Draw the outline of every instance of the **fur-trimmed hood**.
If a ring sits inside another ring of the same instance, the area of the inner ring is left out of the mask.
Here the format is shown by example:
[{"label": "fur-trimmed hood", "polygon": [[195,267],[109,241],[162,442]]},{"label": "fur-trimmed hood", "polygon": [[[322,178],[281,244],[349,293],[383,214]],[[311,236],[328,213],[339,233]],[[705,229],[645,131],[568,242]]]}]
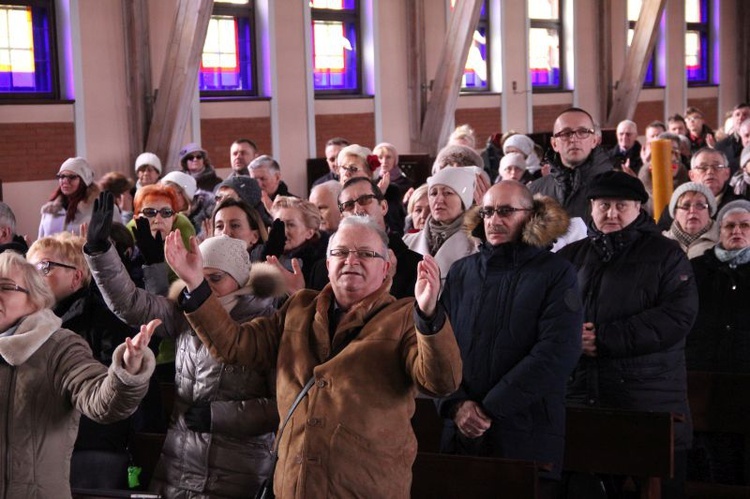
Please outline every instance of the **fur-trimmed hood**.
[{"label": "fur-trimmed hood", "polygon": [[[281,270],[269,263],[261,262],[252,264],[247,284],[236,291],[235,294],[244,295],[253,295],[260,299],[280,297],[285,295],[287,291],[286,282]],[[187,284],[179,278],[170,285],[167,297],[171,300],[177,302],[180,294]]]},{"label": "fur-trimmed hood", "polygon": [[[93,183],[87,187],[86,196],[79,204],[78,211],[83,211],[84,206],[89,207],[93,207],[94,200],[96,199],[101,191],[99,187],[96,183]],[[62,199],[62,194],[41,206],[41,213],[55,214],[64,211]]]},{"label": "fur-trimmed hood", "polygon": [[59,329],[62,322],[50,309],[42,309],[27,316],[21,320],[15,333],[11,336],[0,338],[0,355],[9,365],[18,366],[23,364]]},{"label": "fur-trimmed hood", "polygon": [[[534,198],[531,217],[524,227],[522,233],[522,241],[530,246],[546,248],[552,245],[556,240],[567,232],[570,224],[570,219],[564,208],[554,198],[536,194]],[[483,221],[479,214],[479,207],[475,207],[467,212],[464,226],[468,233],[484,242],[486,238]]]}]

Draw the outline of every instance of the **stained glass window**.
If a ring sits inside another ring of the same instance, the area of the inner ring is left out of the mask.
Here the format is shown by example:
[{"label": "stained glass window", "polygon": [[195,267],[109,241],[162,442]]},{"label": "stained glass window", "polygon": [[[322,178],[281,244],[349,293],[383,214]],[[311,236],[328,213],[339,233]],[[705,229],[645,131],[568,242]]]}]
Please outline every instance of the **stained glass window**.
[{"label": "stained glass window", "polygon": [[202,97],[241,95],[257,95],[255,71],[254,30],[254,18],[252,0],[214,1],[213,14],[210,19],[202,54],[199,75],[199,86]]},{"label": "stained glass window", "polygon": [[313,80],[315,91],[320,94],[353,93],[361,93],[359,22],[359,12],[356,0],[310,0],[312,18]]},{"label": "stained glass window", "polygon": [[686,29],[685,48],[686,52],[685,56],[686,74],[688,84],[705,84],[710,83],[710,53],[709,48],[710,44],[709,13],[709,0],[686,0],[685,5]]},{"label": "stained glass window", "polygon": [[562,35],[561,8],[561,0],[528,0],[528,9],[530,21],[529,42],[529,68],[531,77],[532,87],[536,89],[562,89],[561,44]]},{"label": "stained glass window", "polygon": [[[489,20],[488,1],[484,0],[482,6],[476,30],[474,31],[472,43],[468,54],[461,85],[463,91],[489,90],[489,67],[488,63],[489,47]],[[453,9],[457,0],[451,0],[451,9]]]},{"label": "stained glass window", "polygon": [[19,3],[0,3],[0,97],[5,98],[57,98],[57,83],[54,40],[54,14],[51,0]]}]

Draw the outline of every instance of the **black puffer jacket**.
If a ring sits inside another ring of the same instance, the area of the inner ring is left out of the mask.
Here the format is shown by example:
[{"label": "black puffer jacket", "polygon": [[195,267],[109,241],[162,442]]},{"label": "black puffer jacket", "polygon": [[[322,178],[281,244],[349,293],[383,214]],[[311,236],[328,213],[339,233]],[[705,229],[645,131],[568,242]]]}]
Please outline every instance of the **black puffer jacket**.
[{"label": "black puffer jacket", "polygon": [[688,369],[695,370],[750,373],[750,315],[747,311],[747,307],[750,302],[750,263],[742,264],[733,268],[728,262],[720,262],[712,249],[692,260],[700,301],[699,313],[694,327],[687,341],[686,355]]},{"label": "black puffer jacket", "polygon": [[568,402],[572,405],[586,405],[626,409],[671,412],[684,415],[686,420],[675,425],[675,445],[678,450],[690,447],[692,432],[686,390],[685,339],[693,324],[698,306],[698,294],[691,266],[686,256],[676,243],[663,237],[644,211],[638,218],[624,229],[607,235],[590,228],[590,237],[564,247],[559,253],[570,260],[578,270],[578,280],[584,302],[584,322],[594,322],[598,357],[582,356],[568,383]]},{"label": "black puffer jacket", "polygon": [[586,161],[574,169],[566,168],[560,161],[559,155],[555,155],[550,174],[534,181],[528,186],[532,193],[545,195],[557,200],[565,209],[570,217],[582,217],[587,223],[590,219],[589,201],[586,196],[587,185],[595,175],[613,169],[612,161],[607,152],[597,146],[591,153]]}]

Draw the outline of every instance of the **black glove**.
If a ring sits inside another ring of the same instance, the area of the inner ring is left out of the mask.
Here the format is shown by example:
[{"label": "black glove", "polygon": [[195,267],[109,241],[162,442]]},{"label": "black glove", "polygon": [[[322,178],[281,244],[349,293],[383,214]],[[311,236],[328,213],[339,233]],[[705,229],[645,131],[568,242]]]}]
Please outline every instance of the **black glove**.
[{"label": "black glove", "polygon": [[264,261],[267,256],[279,256],[283,254],[285,243],[286,245],[285,226],[283,221],[277,218],[273,223],[271,228],[268,233],[268,239],[265,244],[262,254]]},{"label": "black glove", "polygon": [[135,240],[136,245],[144,259],[145,264],[149,265],[153,264],[165,262],[164,251],[164,242],[160,232],[157,232],[155,237],[151,234],[150,223],[148,219],[144,217],[140,217],[135,220],[136,226],[134,230]]},{"label": "black glove", "polygon": [[198,402],[189,408],[184,415],[184,419],[187,426],[190,430],[201,433],[207,433],[211,431],[211,413],[210,402]]},{"label": "black glove", "polygon": [[92,215],[88,226],[86,248],[86,253],[102,252],[106,251],[110,246],[109,238],[111,231],[113,221],[114,205],[114,197],[112,193],[108,191],[102,191],[94,202]]}]

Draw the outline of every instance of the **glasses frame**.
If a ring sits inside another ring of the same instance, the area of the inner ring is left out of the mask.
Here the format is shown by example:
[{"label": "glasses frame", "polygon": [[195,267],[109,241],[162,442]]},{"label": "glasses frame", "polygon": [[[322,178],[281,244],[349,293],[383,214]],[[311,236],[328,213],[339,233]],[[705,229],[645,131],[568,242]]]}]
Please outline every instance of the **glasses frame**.
[{"label": "glasses frame", "polygon": [[728,165],[722,164],[718,164],[714,165],[696,165],[690,169],[695,170],[701,173],[705,173],[711,170],[718,172],[728,168]]},{"label": "glasses frame", "polygon": [[55,176],[58,181],[58,182],[62,182],[66,180],[72,183],[76,180],[80,178],[79,175],[73,174],[68,175],[64,174],[58,174]]},{"label": "glasses frame", "polygon": [[339,211],[343,214],[343,213],[348,212],[354,209],[355,205],[358,205],[364,207],[369,205],[372,199],[381,200],[381,198],[374,194],[365,194],[353,200],[346,201],[338,204]]},{"label": "glasses frame", "polygon": [[77,267],[71,265],[53,261],[48,260],[44,260],[35,264],[36,269],[41,272],[43,276],[48,276],[52,271],[52,269],[56,267],[69,269],[74,270],[78,270]]},{"label": "glasses frame", "polygon": [[30,296],[30,291],[14,283],[10,282],[0,283],[0,292],[20,292]]},{"label": "glasses frame", "polygon": [[573,130],[563,130],[552,135],[553,138],[559,139],[568,142],[575,136],[579,140],[586,140],[597,132],[592,128],[580,128]]},{"label": "glasses frame", "polygon": [[192,154],[191,155],[187,155],[185,158],[186,161],[192,161],[203,160],[206,158],[202,155],[198,155]]},{"label": "glasses frame", "polygon": [[490,219],[496,214],[501,218],[508,218],[517,212],[528,211],[532,211],[534,208],[519,208],[507,206],[501,206],[499,207],[483,207],[478,210],[479,216],[483,219]]},{"label": "glasses frame", "polygon": [[[169,218],[175,216],[177,212],[170,208],[163,208],[158,209],[152,208],[143,208],[140,212],[140,214],[147,218],[154,218],[158,215],[161,215],[162,218]],[[164,215],[165,210],[171,212],[171,215]],[[151,213],[151,215],[148,214]]]},{"label": "glasses frame", "polygon": [[386,260],[386,256],[378,253],[374,250],[339,248],[332,248],[328,253],[329,257],[345,260],[352,254],[359,260],[364,260],[368,261],[377,258],[384,260]]},{"label": "glasses frame", "polygon": [[693,203],[689,203],[681,205],[675,205],[675,209],[685,210],[683,211],[689,212],[691,208],[695,208],[696,211],[702,211],[708,209],[709,205],[706,203],[698,202]]}]

